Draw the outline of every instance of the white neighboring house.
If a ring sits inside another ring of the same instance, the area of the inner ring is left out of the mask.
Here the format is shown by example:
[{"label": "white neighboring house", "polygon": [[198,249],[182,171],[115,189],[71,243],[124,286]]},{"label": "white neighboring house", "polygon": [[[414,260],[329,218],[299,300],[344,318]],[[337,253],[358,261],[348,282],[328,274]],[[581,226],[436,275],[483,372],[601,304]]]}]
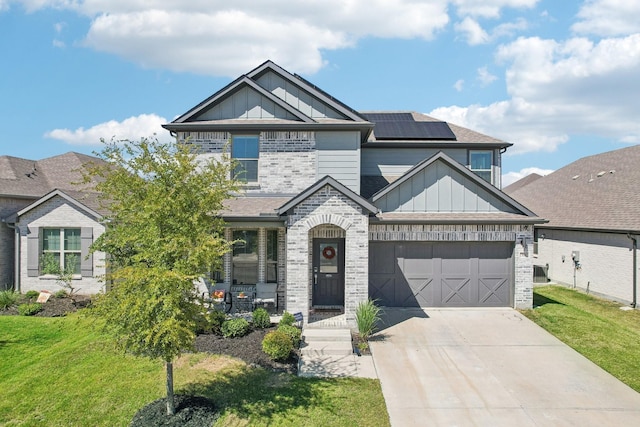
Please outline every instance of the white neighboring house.
[{"label": "white neighboring house", "polygon": [[577,287],[601,296],[636,306],[638,296],[637,241],[640,235],[640,193],[637,188],[640,183],[640,145],[638,145],[580,159],[546,176],[533,180],[527,177],[503,189],[506,193],[550,222],[534,226],[537,250],[534,256],[534,264],[539,272],[546,269],[549,280],[556,283]]},{"label": "white neighboring house", "polygon": [[104,226],[101,221],[104,213],[99,207],[96,193],[79,187],[73,183],[80,181],[82,168],[89,163],[101,163],[101,159],[76,153],[68,153],[36,161],[0,155],[0,166],[4,166],[0,174],[0,219],[5,224],[0,224],[0,287],[11,288],[21,292],[46,290],[54,292],[62,288],[56,276],[46,272],[43,265],[43,257],[48,256],[62,267],[71,259],[76,261],[72,284],[79,294],[94,294],[104,290],[103,278],[105,271],[103,253],[89,254],[89,247],[95,238],[104,232]]}]

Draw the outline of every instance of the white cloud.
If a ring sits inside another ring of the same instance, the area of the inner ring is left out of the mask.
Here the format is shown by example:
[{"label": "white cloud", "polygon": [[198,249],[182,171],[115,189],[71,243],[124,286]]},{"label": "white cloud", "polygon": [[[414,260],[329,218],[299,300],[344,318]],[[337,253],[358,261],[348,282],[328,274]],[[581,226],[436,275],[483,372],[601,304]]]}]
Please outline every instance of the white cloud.
[{"label": "white cloud", "polygon": [[636,0],[587,0],[581,7],[577,15],[580,20],[572,26],[572,30],[579,34],[591,34],[601,36],[622,36],[640,32],[640,3]]},{"label": "white cloud", "polygon": [[487,44],[490,40],[490,35],[484,30],[482,28],[478,22],[470,17],[466,17],[463,21],[455,24],[454,27],[455,31],[462,33],[466,40],[469,45]]},{"label": "white cloud", "polygon": [[456,90],[456,91],[461,92],[463,89],[464,84],[464,80],[462,79],[458,79],[453,86]]},{"label": "white cloud", "polygon": [[58,39],[54,39],[52,43],[53,46],[59,48],[65,48],[66,46],[66,44],[62,41]]},{"label": "white cloud", "polygon": [[486,86],[490,84],[494,81],[497,80],[497,76],[496,76],[492,74],[488,71],[487,67],[482,67],[477,70],[478,76],[478,80],[481,82],[482,86]]},{"label": "white cloud", "polygon": [[496,18],[500,17],[501,8],[533,8],[538,2],[538,0],[453,0],[452,2],[457,8],[458,15],[467,15],[484,17],[489,18]]},{"label": "white cloud", "polygon": [[531,174],[535,173],[542,176],[545,176],[555,171],[551,169],[543,169],[535,167],[527,167],[529,168],[524,168],[519,171],[515,172],[509,172],[502,175],[502,186],[503,188]]},{"label": "white cloud", "polygon": [[509,64],[506,73],[507,89],[510,99],[483,106],[479,105],[442,107],[430,112],[433,116],[475,129],[514,143],[514,147],[509,150],[510,154],[538,151],[554,151],[558,145],[568,141],[570,135],[594,135],[631,143],[640,143],[640,105],[637,100],[640,87],[640,33],[623,38],[603,39],[598,44],[582,38],[574,38],[562,43],[538,38],[521,38],[498,49],[497,60]]},{"label": "white cloud", "polygon": [[131,117],[120,122],[113,120],[95,125],[88,129],[82,127],[75,130],[63,129],[55,129],[46,133],[45,137],[59,140],[72,145],[100,145],[101,139],[110,140],[113,138],[117,140],[127,139],[132,140],[138,140],[144,137],[150,137],[155,134],[158,139],[169,139],[169,134],[160,126],[168,122],[165,118],[152,114],[142,114],[142,115]]}]

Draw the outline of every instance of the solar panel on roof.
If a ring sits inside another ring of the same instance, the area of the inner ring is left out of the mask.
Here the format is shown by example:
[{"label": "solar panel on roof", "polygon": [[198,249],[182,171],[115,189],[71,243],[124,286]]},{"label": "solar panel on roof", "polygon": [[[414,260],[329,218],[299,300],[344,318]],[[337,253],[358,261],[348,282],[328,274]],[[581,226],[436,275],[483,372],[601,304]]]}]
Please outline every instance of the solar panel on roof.
[{"label": "solar panel on roof", "polygon": [[376,140],[403,139],[413,139],[444,140],[456,140],[456,138],[446,122],[427,122],[405,121],[381,121],[375,123],[374,132]]},{"label": "solar panel on roof", "polygon": [[384,121],[414,121],[413,117],[411,113],[363,113],[362,115],[369,121],[376,123]]}]

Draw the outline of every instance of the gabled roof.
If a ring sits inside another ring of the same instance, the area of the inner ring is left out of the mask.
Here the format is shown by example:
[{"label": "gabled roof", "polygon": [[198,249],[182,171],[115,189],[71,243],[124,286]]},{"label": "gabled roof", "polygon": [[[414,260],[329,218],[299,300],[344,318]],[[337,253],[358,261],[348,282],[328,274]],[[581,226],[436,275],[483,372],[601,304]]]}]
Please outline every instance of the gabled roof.
[{"label": "gabled roof", "polygon": [[513,198],[535,210],[540,215],[550,221],[542,227],[640,233],[640,192],[638,188],[640,181],[640,144],[629,147],[582,158],[548,175],[538,179],[512,192]]},{"label": "gabled roof", "polygon": [[[245,75],[241,76],[170,123],[162,126],[171,131],[194,131],[217,130],[226,131],[239,129],[248,130],[261,130],[274,129],[289,130],[294,129],[305,130],[328,129],[326,130],[356,129],[361,131],[363,140],[365,140],[373,126],[354,110],[324,92],[300,77],[293,75],[269,60]],[[227,99],[245,88],[256,93],[287,113],[288,117],[275,117],[267,119],[253,118],[244,118],[200,119],[205,113],[219,105]],[[308,96],[315,102],[336,113],[340,117],[310,117],[277,93],[263,86],[260,79],[267,73],[272,73],[282,78],[285,82]]]},{"label": "gabled roof", "polygon": [[283,215],[319,190],[325,186],[328,185],[344,195],[369,212],[374,214],[378,212],[378,208],[371,203],[331,177],[327,175],[291,199],[280,207],[277,211],[279,215]]},{"label": "gabled roof", "polygon": [[70,204],[84,211],[94,219],[98,220],[102,218],[102,214],[86,205],[95,203],[95,198],[91,197],[87,200],[82,199],[86,195],[83,193],[75,192],[76,198],[68,194],[70,191],[65,192],[56,188],[33,203],[27,206],[16,213],[16,217],[19,217],[39,206],[56,197],[60,197],[66,200]]},{"label": "gabled roof", "polygon": [[81,187],[74,183],[80,182],[82,177],[81,171],[88,163],[101,164],[105,162],[98,158],[74,152],[69,152],[64,154],[51,157],[36,161],[8,156],[0,156],[0,196],[34,199],[42,196],[56,188],[67,190],[77,190]]},{"label": "gabled roof", "polygon": [[467,179],[515,211],[520,213],[525,216],[535,218],[536,214],[521,204],[481,178],[471,171],[454,160],[443,152],[441,151],[431,157],[420,162],[407,171],[403,176],[388,185],[369,198],[374,203],[392,192],[397,191],[402,184],[409,181],[415,176],[437,162],[442,162]]}]

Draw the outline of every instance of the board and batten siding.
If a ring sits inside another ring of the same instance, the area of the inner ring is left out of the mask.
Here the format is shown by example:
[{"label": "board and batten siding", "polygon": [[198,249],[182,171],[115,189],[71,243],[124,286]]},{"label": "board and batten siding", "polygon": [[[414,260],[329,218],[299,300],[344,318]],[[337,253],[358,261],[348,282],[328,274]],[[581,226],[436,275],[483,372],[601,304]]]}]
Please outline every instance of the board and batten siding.
[{"label": "board and batten siding", "polygon": [[[362,175],[371,176],[400,177],[418,163],[433,156],[441,151],[448,156],[465,167],[469,167],[469,151],[474,148],[453,148],[449,149],[431,148],[404,148],[400,149],[388,148],[366,148],[362,149]],[[493,154],[492,177],[494,186],[501,188],[501,157],[500,150],[491,150]]]},{"label": "board and batten siding", "polygon": [[296,119],[293,115],[281,107],[271,100],[263,96],[252,89],[244,87],[212,108],[204,112],[194,119],[197,121],[206,120],[245,119],[281,119],[292,120]]},{"label": "board and batten siding", "polygon": [[421,171],[374,203],[384,212],[503,212],[518,213],[509,206],[443,162],[438,161]]},{"label": "board and batten siding", "polygon": [[320,179],[327,175],[335,179],[356,193],[360,192],[360,157],[359,132],[338,131],[334,132],[317,132],[316,137],[317,159],[317,179]]},{"label": "board and batten siding", "polygon": [[312,96],[287,80],[273,72],[268,72],[257,79],[258,84],[299,111],[312,118],[324,118],[345,119],[342,115],[328,106],[323,102]]}]

